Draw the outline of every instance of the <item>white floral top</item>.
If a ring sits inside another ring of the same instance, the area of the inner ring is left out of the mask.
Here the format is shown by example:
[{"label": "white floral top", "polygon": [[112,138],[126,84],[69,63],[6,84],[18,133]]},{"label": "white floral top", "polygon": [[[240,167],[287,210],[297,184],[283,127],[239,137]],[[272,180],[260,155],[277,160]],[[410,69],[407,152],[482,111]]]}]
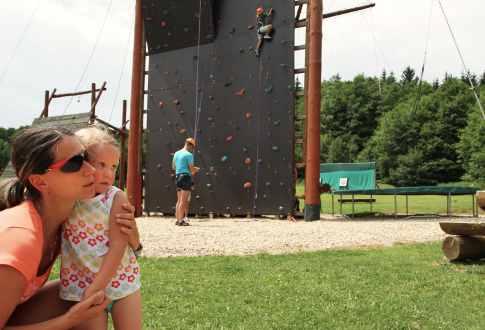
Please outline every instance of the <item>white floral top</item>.
[{"label": "white floral top", "polygon": [[[61,254],[61,275],[60,298],[65,300],[80,301],[85,289],[92,283],[102,264],[103,258],[109,250],[109,218],[112,204],[115,196],[119,189],[112,186],[106,192],[91,199],[77,202],[72,215],[64,225],[63,232]],[[136,291],[141,287],[140,276],[140,268],[136,258],[131,248],[127,247],[116,273],[105,290],[106,296],[113,300],[121,299]]]}]

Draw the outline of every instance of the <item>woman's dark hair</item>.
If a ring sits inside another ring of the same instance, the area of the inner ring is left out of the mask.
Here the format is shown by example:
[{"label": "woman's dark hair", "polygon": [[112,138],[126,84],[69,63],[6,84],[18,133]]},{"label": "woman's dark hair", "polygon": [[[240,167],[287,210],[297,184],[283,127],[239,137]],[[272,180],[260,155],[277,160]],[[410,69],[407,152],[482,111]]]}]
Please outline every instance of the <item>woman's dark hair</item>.
[{"label": "woman's dark hair", "polygon": [[13,139],[12,144],[11,161],[16,173],[16,178],[0,184],[0,210],[16,206],[27,199],[36,200],[41,197],[39,191],[30,184],[29,176],[33,174],[42,174],[46,172],[49,166],[53,163],[55,155],[53,149],[54,146],[61,141],[63,137],[73,135],[72,131],[62,128],[31,128],[20,131]]}]

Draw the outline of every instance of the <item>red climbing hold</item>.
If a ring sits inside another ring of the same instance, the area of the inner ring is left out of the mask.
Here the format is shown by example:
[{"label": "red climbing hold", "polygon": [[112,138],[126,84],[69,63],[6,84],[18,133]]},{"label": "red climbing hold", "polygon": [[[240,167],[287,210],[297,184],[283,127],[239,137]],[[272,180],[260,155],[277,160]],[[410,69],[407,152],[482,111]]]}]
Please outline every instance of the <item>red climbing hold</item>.
[{"label": "red climbing hold", "polygon": [[233,140],[233,136],[231,135],[226,137],[226,142],[231,142]]},{"label": "red climbing hold", "polygon": [[245,182],[243,186],[245,190],[246,189],[250,189],[252,187],[252,183],[250,182]]},{"label": "red climbing hold", "polygon": [[246,165],[250,165],[252,161],[251,162],[251,158],[247,157],[246,159],[245,157],[244,164]]},{"label": "red climbing hold", "polygon": [[250,119],[252,117],[252,113],[248,112],[246,114],[245,112],[245,117],[246,119]]},{"label": "red climbing hold", "polygon": [[159,103],[159,108],[163,108],[164,104],[161,100]]},{"label": "red climbing hold", "polygon": [[246,95],[245,94],[245,88],[242,88],[242,89],[236,92],[235,95],[240,96]]},{"label": "red climbing hold", "polygon": [[161,27],[164,28],[168,25],[167,24],[166,21],[161,21]]}]

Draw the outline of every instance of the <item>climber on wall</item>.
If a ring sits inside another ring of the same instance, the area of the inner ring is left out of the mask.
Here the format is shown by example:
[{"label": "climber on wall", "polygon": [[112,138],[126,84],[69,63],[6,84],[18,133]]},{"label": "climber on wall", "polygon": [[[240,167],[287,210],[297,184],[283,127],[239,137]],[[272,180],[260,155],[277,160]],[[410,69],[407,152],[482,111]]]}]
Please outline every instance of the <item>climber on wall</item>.
[{"label": "climber on wall", "polygon": [[257,33],[257,44],[255,50],[256,56],[260,56],[260,50],[262,46],[264,40],[271,40],[272,38],[271,34],[273,31],[272,18],[273,10],[271,7],[266,13],[263,7],[259,7],[256,9]]}]

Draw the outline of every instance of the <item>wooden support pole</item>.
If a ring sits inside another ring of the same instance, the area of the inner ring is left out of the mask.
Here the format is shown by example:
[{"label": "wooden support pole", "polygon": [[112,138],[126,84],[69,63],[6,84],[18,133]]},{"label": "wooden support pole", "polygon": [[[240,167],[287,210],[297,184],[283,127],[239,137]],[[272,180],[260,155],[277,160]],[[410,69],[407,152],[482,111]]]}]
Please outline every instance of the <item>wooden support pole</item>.
[{"label": "wooden support pole", "polygon": [[92,83],[91,88],[91,108],[90,110],[91,114],[90,119],[93,120],[95,119],[96,98],[96,83]]},{"label": "wooden support pole", "polygon": [[127,115],[127,101],[123,99],[122,118],[122,123],[121,130],[124,134],[120,134],[121,156],[120,156],[119,179],[119,188],[123,190],[126,186],[126,167],[127,155],[126,144],[127,138],[126,134],[127,132],[126,127],[127,123],[126,119]]},{"label": "wooden support pole", "polygon": [[144,55],[143,34],[142,8],[141,0],[136,0],[134,35],[134,43],[133,56],[131,94],[130,111],[130,128],[128,146],[127,192],[129,200],[135,208],[135,215],[140,217],[142,210],[140,184],[140,177],[141,173],[139,164],[140,162],[141,150],[140,152],[141,127],[140,118],[142,90],[141,73],[144,69],[142,65],[142,56]]},{"label": "wooden support pole", "polygon": [[307,126],[307,146],[305,176],[305,208],[304,217],[306,221],[319,220],[321,207],[319,178],[320,176],[320,121],[321,99],[321,83],[322,61],[322,25],[320,19],[323,9],[323,5],[322,0],[310,0],[309,10],[311,14],[310,27],[309,60],[308,95],[308,114],[306,118]]},{"label": "wooden support pole", "polygon": [[42,113],[41,117],[48,117],[48,111],[50,100],[50,94],[49,90],[46,90],[45,93],[44,105],[44,109]]}]

